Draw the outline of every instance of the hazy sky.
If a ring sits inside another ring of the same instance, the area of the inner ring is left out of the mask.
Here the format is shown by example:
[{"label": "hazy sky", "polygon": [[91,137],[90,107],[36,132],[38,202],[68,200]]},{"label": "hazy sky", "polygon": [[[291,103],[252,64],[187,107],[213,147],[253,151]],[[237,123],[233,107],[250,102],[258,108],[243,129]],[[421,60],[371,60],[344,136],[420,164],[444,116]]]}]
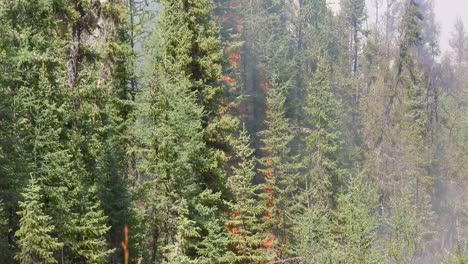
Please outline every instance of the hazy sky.
[{"label": "hazy sky", "polygon": [[[441,32],[440,43],[442,51],[446,51],[449,50],[449,39],[451,35],[456,18],[459,17],[464,21],[466,29],[468,27],[468,0],[434,0],[436,14],[436,18],[441,28]],[[327,0],[333,9],[337,9],[338,4],[340,0]],[[375,0],[366,0],[368,3],[368,9],[373,10]],[[381,1],[381,3],[385,1]]]},{"label": "hazy sky", "polygon": [[463,20],[465,24],[465,29],[468,25],[468,0],[435,0],[435,8],[437,20],[440,24],[441,28],[441,42],[440,42],[442,50],[445,51],[449,49],[448,39],[450,38],[456,18],[459,17]]}]

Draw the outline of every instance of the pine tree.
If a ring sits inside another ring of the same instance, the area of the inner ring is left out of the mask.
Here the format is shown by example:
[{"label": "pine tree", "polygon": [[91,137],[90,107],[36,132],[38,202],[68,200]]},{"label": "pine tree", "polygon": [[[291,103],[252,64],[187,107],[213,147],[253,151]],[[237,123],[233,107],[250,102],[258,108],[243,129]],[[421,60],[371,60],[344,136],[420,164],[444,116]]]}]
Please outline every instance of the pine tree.
[{"label": "pine tree", "polygon": [[78,256],[75,260],[81,259],[87,263],[100,264],[107,263],[107,257],[113,251],[107,249],[107,245],[105,236],[110,228],[107,225],[107,218],[100,207],[100,203],[95,200],[96,195],[95,188],[92,188],[88,191],[81,190],[79,193],[80,197],[74,197],[77,201],[77,212],[72,214],[71,222],[69,223],[70,233],[69,245],[72,251]]},{"label": "pine tree", "polygon": [[161,37],[158,44],[159,52],[154,62],[155,68],[148,80],[150,82],[144,91],[135,133],[141,145],[137,151],[143,155],[139,167],[145,178],[140,187],[153,186],[143,200],[147,211],[152,212],[149,220],[153,226],[148,226],[149,232],[159,234],[151,237],[148,242],[152,244],[150,253],[152,261],[196,261],[200,263],[209,263],[221,258],[227,249],[227,230],[223,229],[222,214],[222,192],[225,188],[225,175],[223,168],[226,159],[220,151],[214,151],[225,145],[224,132],[237,125],[230,118],[218,116],[221,105],[219,101],[222,90],[217,84],[220,77],[220,65],[222,53],[219,44],[218,30],[211,20],[211,11],[213,7],[211,1],[199,1],[193,2],[181,1],[163,1],[163,10],[159,24],[159,33]]},{"label": "pine tree", "polygon": [[391,204],[391,214],[388,220],[388,223],[390,230],[391,239],[388,240],[386,246],[387,254],[394,260],[400,263],[412,263],[417,255],[422,249],[422,242],[424,231],[423,229],[425,220],[421,214],[419,213],[420,211],[414,203],[414,199],[411,194],[403,193],[399,197],[394,199],[393,204]]},{"label": "pine tree", "polygon": [[310,135],[306,138],[307,146],[307,153],[304,161],[304,165],[308,171],[304,181],[305,202],[309,207],[316,199],[325,199],[330,205],[334,205],[333,194],[338,191],[344,170],[340,168],[337,158],[337,154],[340,146],[340,132],[338,131],[340,102],[335,96],[331,86],[330,77],[330,66],[326,59],[320,58],[318,64],[317,69],[313,77],[309,91],[306,111],[310,119],[309,124],[311,131]]},{"label": "pine tree", "polygon": [[334,216],[327,206],[322,203],[315,203],[315,204],[303,210],[301,214],[297,214],[295,220],[295,224],[293,229],[299,242],[296,246],[295,251],[303,260],[305,264],[322,263],[339,263],[340,259],[339,248],[334,232],[335,228]]},{"label": "pine tree", "polygon": [[329,62],[324,58],[319,58],[317,68],[309,87],[306,111],[309,119],[309,126],[311,131],[306,140],[307,149],[304,155],[303,166],[307,169],[304,173],[297,198],[302,207],[295,218],[295,232],[299,243],[297,253],[304,258],[307,263],[334,263],[339,261],[339,252],[337,238],[334,233],[336,217],[333,211],[336,205],[336,195],[341,185],[344,172],[340,167],[336,156],[340,145],[340,134],[338,130],[338,112],[341,105],[331,89]]},{"label": "pine tree", "polygon": [[265,182],[263,183],[264,191],[262,195],[265,203],[267,203],[267,211],[264,217],[266,228],[277,238],[273,246],[277,258],[282,258],[291,254],[293,247],[293,235],[290,230],[292,223],[291,216],[294,212],[296,206],[294,202],[293,198],[297,191],[298,177],[297,173],[298,169],[298,165],[294,157],[291,157],[292,153],[290,146],[294,136],[286,115],[285,109],[287,84],[282,85],[274,82],[267,92],[267,101],[266,106],[267,110],[265,124],[266,129],[262,135],[262,140],[263,146],[261,150],[263,156],[261,162],[262,166],[261,173],[263,174]]},{"label": "pine tree", "polygon": [[21,211],[17,212],[21,216],[20,225],[20,229],[15,233],[19,240],[20,250],[15,258],[22,263],[28,264],[41,263],[58,263],[57,259],[54,256],[54,252],[62,247],[64,245],[58,242],[58,239],[52,236],[55,228],[51,221],[51,217],[44,213],[43,191],[36,179],[31,178],[29,186],[23,192],[24,201],[20,202]]},{"label": "pine tree", "polygon": [[358,57],[361,47],[360,39],[363,32],[362,25],[364,22],[366,17],[365,8],[365,0],[341,0],[340,5],[342,9],[342,13],[349,28],[351,44],[349,49],[352,53],[351,57],[352,59],[351,68],[352,73],[356,75],[358,68],[358,63],[359,57]]},{"label": "pine tree", "polygon": [[232,238],[232,245],[235,255],[229,263],[250,263],[265,262],[272,258],[265,253],[264,243],[267,239],[267,235],[262,218],[266,209],[259,199],[260,185],[254,184],[256,161],[253,155],[254,151],[250,147],[250,139],[246,131],[242,131],[238,140],[235,152],[239,164],[233,170],[233,174],[228,179],[227,185],[233,196],[233,200],[230,203],[230,217],[226,224],[229,228]]},{"label": "pine tree", "polygon": [[379,222],[376,216],[377,200],[377,194],[373,188],[367,183],[362,175],[358,175],[350,180],[346,192],[338,195],[336,212],[337,216],[337,223],[336,227],[338,231],[339,235],[341,258],[343,263],[381,263],[382,260],[379,255],[377,230]]}]

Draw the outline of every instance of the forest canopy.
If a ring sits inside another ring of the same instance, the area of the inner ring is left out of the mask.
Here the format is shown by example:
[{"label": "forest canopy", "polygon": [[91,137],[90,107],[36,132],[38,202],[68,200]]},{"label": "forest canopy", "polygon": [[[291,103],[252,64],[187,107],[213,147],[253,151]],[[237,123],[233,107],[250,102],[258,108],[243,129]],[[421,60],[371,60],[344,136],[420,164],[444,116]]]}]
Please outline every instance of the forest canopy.
[{"label": "forest canopy", "polygon": [[377,0],[369,7],[364,0],[339,0],[339,10],[322,0],[0,0],[0,263],[37,264],[169,263],[174,264],[277,264],[468,263],[468,34],[461,19],[453,25],[449,51],[440,51],[440,30],[436,20],[433,0]]}]

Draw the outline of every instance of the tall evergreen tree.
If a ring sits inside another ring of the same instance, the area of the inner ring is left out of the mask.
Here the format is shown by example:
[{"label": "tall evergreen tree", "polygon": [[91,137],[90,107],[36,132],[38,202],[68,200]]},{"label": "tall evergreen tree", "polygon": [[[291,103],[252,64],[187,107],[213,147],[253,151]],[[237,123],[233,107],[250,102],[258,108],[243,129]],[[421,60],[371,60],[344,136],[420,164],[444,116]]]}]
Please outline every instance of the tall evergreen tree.
[{"label": "tall evergreen tree", "polygon": [[264,244],[268,237],[262,219],[265,213],[266,208],[259,200],[260,185],[254,185],[256,161],[253,155],[254,151],[250,146],[250,139],[246,131],[242,131],[238,140],[235,152],[239,164],[234,168],[233,173],[228,179],[228,187],[233,197],[229,207],[230,217],[226,223],[229,228],[232,238],[232,245],[235,256],[233,256],[232,263],[246,263],[265,262],[272,258],[265,253]]},{"label": "tall evergreen tree", "polygon": [[421,63],[418,59],[418,54],[423,45],[423,27],[424,17],[420,4],[415,1],[408,1],[401,25],[402,36],[399,49],[399,59],[396,70],[396,80],[397,84],[395,92],[396,99],[400,99],[395,104],[391,118],[400,126],[395,126],[395,131],[399,136],[399,143],[402,147],[400,156],[405,158],[398,161],[403,165],[396,176],[395,182],[397,189],[391,190],[389,203],[390,211],[390,225],[393,238],[390,242],[391,245],[402,245],[407,243],[406,250],[395,251],[390,246],[390,250],[397,261],[410,262],[414,261],[423,246],[422,236],[430,226],[432,210],[429,190],[432,180],[428,169],[433,157],[433,149],[430,143],[430,136],[429,115],[427,111],[427,93],[426,88],[430,85]]},{"label": "tall evergreen tree", "polygon": [[144,177],[141,186],[152,186],[150,194],[144,200],[146,210],[151,213],[149,232],[154,234],[148,242],[152,244],[150,253],[152,261],[180,262],[195,261],[202,263],[221,260],[227,248],[227,230],[223,225],[222,201],[225,190],[225,175],[223,168],[226,159],[221,151],[215,150],[226,146],[224,132],[238,125],[231,118],[219,116],[221,89],[219,85],[222,53],[219,44],[218,30],[211,18],[213,3],[209,1],[162,1],[163,9],[159,24],[159,53],[155,59],[154,71],[145,90],[138,119],[136,134],[142,145],[139,151],[144,157],[139,164]]},{"label": "tall evergreen tree", "polygon": [[340,5],[342,9],[342,13],[349,28],[350,35],[349,39],[350,45],[349,49],[352,53],[351,58],[352,58],[351,65],[351,70],[353,74],[357,74],[359,59],[359,54],[361,47],[361,39],[363,34],[363,30],[362,26],[365,20],[366,16],[365,10],[366,6],[365,0],[341,0]]},{"label": "tall evergreen tree", "polygon": [[309,262],[331,263],[339,261],[338,244],[334,235],[335,221],[336,221],[333,209],[336,205],[335,194],[339,190],[344,172],[340,167],[336,157],[340,144],[340,134],[338,130],[338,113],[340,105],[331,88],[329,62],[324,58],[320,58],[308,91],[307,108],[306,108],[309,119],[310,133],[306,140],[307,148],[303,163],[307,170],[304,174],[298,198],[302,208],[302,213],[295,218],[296,233],[298,237],[299,245],[298,252]]},{"label": "tall evergreen tree", "polygon": [[95,201],[97,196],[95,188],[90,190],[77,190],[76,193],[80,197],[73,197],[76,202],[74,210],[71,215],[66,232],[69,237],[66,242],[74,256],[70,259],[74,262],[78,262],[82,261],[88,263],[102,264],[108,261],[108,256],[111,252],[108,248],[105,237],[109,229],[107,225],[107,218],[100,207],[100,203]]},{"label": "tall evergreen tree", "polygon": [[333,212],[322,202],[317,202],[303,210],[302,214],[298,214],[295,218],[295,224],[293,229],[297,237],[298,244],[296,245],[295,252],[302,258],[303,262],[308,264],[319,263],[340,263],[339,245],[335,235],[335,220]]},{"label": "tall evergreen tree", "polygon": [[334,195],[339,189],[344,171],[340,166],[337,157],[340,145],[340,133],[338,129],[339,120],[338,115],[340,107],[340,103],[332,90],[330,78],[331,73],[329,63],[326,58],[320,58],[317,69],[310,84],[306,111],[310,119],[309,124],[312,133],[307,137],[307,155],[304,160],[304,165],[308,170],[304,180],[304,186],[305,202],[309,208],[318,199],[320,200],[325,199],[327,204],[334,205]]},{"label": "tall evergreen tree", "polygon": [[346,192],[338,194],[338,201],[336,213],[337,215],[337,221],[336,226],[339,236],[338,240],[340,244],[341,262],[346,263],[381,263],[382,259],[379,252],[377,229],[379,225],[377,217],[375,214],[378,200],[377,194],[370,184],[366,182],[363,175],[358,175],[350,180]]},{"label": "tall evergreen tree", "polygon": [[297,193],[298,177],[298,163],[292,155],[291,144],[294,137],[289,121],[286,117],[286,113],[285,109],[287,84],[281,84],[273,82],[272,86],[267,90],[266,115],[265,125],[266,129],[262,134],[262,158],[261,163],[262,167],[261,171],[264,179],[264,191],[262,195],[264,202],[268,205],[267,212],[264,218],[266,229],[276,238],[272,246],[277,258],[281,259],[291,254],[293,250],[293,235],[290,231],[292,223],[292,215],[295,211],[294,195]]},{"label": "tall evergreen tree", "polygon": [[55,228],[51,221],[51,217],[44,212],[43,191],[36,179],[31,178],[30,183],[23,193],[24,201],[20,203],[21,211],[17,212],[21,217],[20,224],[20,228],[16,233],[16,235],[19,239],[20,250],[16,257],[19,262],[26,264],[45,263],[47,264],[58,263],[57,259],[54,257],[54,253],[64,245],[59,243],[57,238],[52,236]]}]

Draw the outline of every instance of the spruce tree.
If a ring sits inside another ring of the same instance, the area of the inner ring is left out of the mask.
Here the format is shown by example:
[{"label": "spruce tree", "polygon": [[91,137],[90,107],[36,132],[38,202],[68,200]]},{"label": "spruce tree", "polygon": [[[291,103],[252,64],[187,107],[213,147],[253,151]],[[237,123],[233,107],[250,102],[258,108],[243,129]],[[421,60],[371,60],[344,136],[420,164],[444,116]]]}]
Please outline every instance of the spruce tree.
[{"label": "spruce tree", "polygon": [[112,251],[108,249],[106,238],[109,229],[107,217],[104,214],[101,203],[98,199],[97,189],[95,184],[89,183],[90,173],[86,171],[82,155],[74,144],[79,141],[75,132],[70,134],[74,136],[67,146],[68,148],[65,157],[67,161],[66,169],[63,173],[62,183],[53,187],[54,193],[55,205],[52,209],[52,213],[56,224],[58,233],[61,235],[60,240],[64,245],[64,249],[61,253],[61,258],[71,262],[82,262],[99,264],[107,262],[107,258]]},{"label": "spruce tree", "polygon": [[396,66],[396,80],[398,85],[395,91],[395,96],[399,99],[393,107],[391,118],[399,125],[394,128],[399,137],[396,141],[401,146],[398,161],[400,168],[394,180],[394,189],[390,191],[388,204],[390,208],[389,217],[391,239],[388,243],[390,255],[400,262],[410,262],[419,255],[420,251],[424,245],[422,238],[431,226],[432,214],[431,201],[429,189],[432,181],[429,170],[433,157],[433,145],[431,144],[430,119],[428,114],[427,89],[430,85],[430,81],[424,71],[423,63],[419,60],[418,55],[425,48],[423,31],[424,23],[424,16],[420,4],[415,1],[409,1],[406,5],[406,9],[401,22],[400,31],[404,34],[400,40],[398,64]]},{"label": "spruce tree", "polygon": [[[18,199],[38,163],[33,161],[35,134],[41,134],[41,142],[51,134],[42,134],[42,130],[57,129],[54,124],[43,123],[49,121],[53,122],[56,120],[43,120],[36,130],[31,129],[34,115],[28,108],[36,110],[48,104],[55,104],[57,96],[51,94],[50,102],[38,104],[41,98],[38,91],[40,79],[45,76],[40,72],[49,71],[55,74],[47,74],[47,78],[55,79],[61,70],[60,64],[64,43],[58,30],[59,24],[56,14],[63,10],[63,2],[42,1],[26,2],[0,1],[0,23],[3,25],[0,30],[0,106],[1,110],[0,127],[0,184],[1,194],[7,208],[13,212],[17,210]],[[10,235],[8,242],[8,249],[2,250],[2,260],[8,263],[13,263],[14,248],[15,238]],[[18,218],[11,213],[8,229],[14,232],[18,225]],[[53,111],[47,106],[43,110],[46,117],[57,108],[52,105]],[[49,142],[54,141],[55,137],[47,139]],[[25,101],[34,98],[30,103]]]},{"label": "spruce tree", "polygon": [[303,183],[304,185],[305,203],[309,206],[314,203],[317,199],[324,200],[326,204],[333,206],[334,202],[334,194],[338,191],[344,172],[340,167],[337,156],[340,146],[340,133],[338,130],[339,121],[338,116],[340,108],[340,102],[336,97],[332,89],[330,77],[331,72],[330,65],[326,58],[319,58],[317,68],[309,87],[307,106],[306,110],[308,115],[311,132],[306,139],[307,149],[306,155],[304,159],[304,165],[308,170]]},{"label": "spruce tree", "polygon": [[262,135],[262,156],[261,163],[262,167],[261,172],[264,176],[263,191],[263,202],[269,204],[265,218],[264,216],[266,230],[272,232],[276,238],[274,247],[278,258],[282,258],[291,254],[293,247],[293,235],[290,228],[292,224],[291,215],[295,213],[296,205],[293,199],[297,192],[298,178],[298,165],[293,156],[290,146],[294,136],[289,121],[286,117],[286,113],[285,109],[287,84],[281,84],[273,82],[272,86],[267,92],[267,99],[266,106],[267,110],[265,124],[266,129]]},{"label": "spruce tree", "polygon": [[259,201],[259,192],[261,192],[260,185],[254,184],[256,161],[253,155],[254,151],[250,146],[250,138],[245,130],[241,132],[235,151],[236,157],[238,164],[233,170],[233,174],[228,179],[228,188],[232,194],[233,198],[229,207],[229,219],[226,223],[230,231],[232,238],[232,247],[235,255],[229,263],[250,263],[265,262],[273,258],[266,253],[263,247],[268,238],[268,234],[262,219],[265,215],[266,209],[264,204]]},{"label": "spruce tree", "polygon": [[336,216],[333,211],[336,205],[336,195],[341,185],[344,172],[340,167],[337,156],[340,145],[340,134],[338,130],[338,115],[340,104],[331,88],[330,73],[330,65],[326,58],[320,57],[318,61],[317,69],[309,86],[306,111],[309,119],[308,124],[311,131],[306,140],[307,147],[303,161],[303,165],[306,170],[303,176],[297,198],[302,208],[295,218],[295,232],[299,241],[298,254],[304,257],[306,263],[331,263],[338,262],[339,258],[338,242],[335,233]]},{"label": "spruce tree", "polygon": [[55,226],[52,224],[51,217],[44,212],[43,191],[36,179],[31,178],[30,183],[23,193],[24,201],[19,203],[21,211],[18,212],[21,218],[20,223],[20,228],[16,233],[20,250],[16,256],[16,259],[20,262],[26,264],[46,263],[47,264],[58,263],[57,259],[55,258],[54,253],[63,246],[54,235]]},{"label": "spruce tree", "polygon": [[141,145],[137,150],[142,156],[138,166],[144,176],[139,185],[143,188],[150,187],[148,195],[142,197],[146,208],[151,213],[148,220],[153,224],[147,228],[153,233],[161,231],[159,235],[150,237],[148,243],[152,244],[150,255],[152,261],[196,261],[200,263],[209,263],[221,258],[227,249],[227,230],[223,228],[222,193],[225,189],[225,175],[223,168],[226,159],[221,151],[215,151],[225,145],[224,133],[236,125],[229,117],[219,117],[221,88],[217,83],[220,78],[220,65],[222,53],[219,44],[218,30],[211,19],[212,1],[179,1],[162,1],[163,10],[160,18],[159,27],[158,54],[154,61],[154,70],[148,78],[149,83],[145,87],[138,115],[135,133],[138,141]]},{"label": "spruce tree", "polygon": [[382,260],[379,254],[377,230],[379,226],[378,220],[376,215],[377,201],[377,194],[370,184],[366,182],[366,180],[363,175],[357,175],[352,178],[348,184],[346,192],[338,194],[336,215],[337,217],[336,229],[339,237],[338,240],[340,244],[341,261],[344,263],[381,263]]},{"label": "spruce tree", "polygon": [[295,224],[293,229],[297,237],[298,242],[295,249],[296,254],[300,256],[305,264],[322,263],[340,263],[339,245],[335,233],[335,218],[333,212],[322,202],[317,202],[309,207],[304,209],[301,214],[297,214],[295,217]]},{"label": "spruce tree", "polygon": [[[77,179],[68,182],[72,196],[81,202],[61,206],[70,210],[70,228],[63,231],[69,233],[69,257],[98,263],[107,262],[110,251],[108,247],[117,248],[116,254],[111,256],[112,261],[119,261],[123,226],[133,223],[130,212],[130,197],[126,179],[133,166],[126,155],[129,142],[127,129],[131,122],[131,108],[129,100],[133,92],[127,87],[130,76],[127,57],[130,53],[125,28],[126,9],[123,1],[92,2],[77,0],[70,1],[67,9],[69,41],[67,59],[67,77],[69,114],[67,118],[70,126],[66,146],[71,156],[69,173]],[[89,213],[82,205],[89,207]]]},{"label": "spruce tree", "polygon": [[[70,195],[77,186],[87,190],[86,181],[70,183],[77,180],[74,164],[77,156],[73,156],[70,141],[73,133],[70,124],[77,124],[76,120],[71,121],[76,101],[67,93],[66,82],[67,33],[68,21],[62,17],[72,11],[65,2],[57,1],[14,2],[6,1],[2,4],[0,18],[8,30],[2,31],[2,50],[8,51],[11,56],[2,57],[2,72],[8,72],[12,74],[1,74],[1,93],[9,96],[15,104],[4,103],[14,114],[9,125],[11,136],[2,137],[2,141],[6,139],[10,141],[15,138],[15,147],[11,155],[15,160],[9,159],[6,167],[13,176],[15,174],[13,187],[26,181],[29,176],[39,179],[42,185],[44,198],[48,205],[42,209],[47,216],[47,220],[54,226],[57,239],[63,246],[61,259],[72,261],[76,256],[71,252],[70,245],[75,237],[70,237],[64,227],[73,225],[69,217],[76,212],[76,208],[70,209],[72,204],[77,200],[77,196]],[[2,148],[8,149],[8,145],[2,144]]]},{"label": "spruce tree", "polygon": [[386,242],[386,247],[387,253],[394,261],[401,263],[412,263],[422,248],[423,231],[425,219],[420,215],[420,211],[414,203],[414,199],[411,194],[403,193],[392,201],[391,208],[391,214],[388,220],[389,233],[391,237]]},{"label": "spruce tree", "polygon": [[73,261],[85,261],[86,263],[101,264],[107,263],[107,257],[113,251],[107,249],[106,236],[110,226],[107,226],[107,218],[100,207],[100,203],[96,201],[97,194],[95,190],[92,186],[90,190],[82,190],[77,193],[81,196],[79,197],[73,197],[77,200],[76,211],[72,213],[70,224],[70,236],[68,244],[71,248],[72,252],[76,254]]}]

